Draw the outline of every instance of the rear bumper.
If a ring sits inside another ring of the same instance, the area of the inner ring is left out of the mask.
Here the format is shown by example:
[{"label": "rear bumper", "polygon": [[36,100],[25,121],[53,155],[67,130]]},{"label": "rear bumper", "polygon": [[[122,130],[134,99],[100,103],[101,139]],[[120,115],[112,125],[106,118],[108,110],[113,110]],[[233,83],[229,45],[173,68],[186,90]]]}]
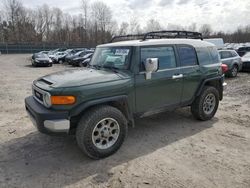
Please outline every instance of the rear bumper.
[{"label": "rear bumper", "polygon": [[68,112],[66,111],[57,111],[45,108],[45,107],[40,104],[31,96],[30,96],[25,99],[25,107],[28,114],[31,120],[40,132],[47,133],[68,133],[70,128],[70,122],[68,119]]}]

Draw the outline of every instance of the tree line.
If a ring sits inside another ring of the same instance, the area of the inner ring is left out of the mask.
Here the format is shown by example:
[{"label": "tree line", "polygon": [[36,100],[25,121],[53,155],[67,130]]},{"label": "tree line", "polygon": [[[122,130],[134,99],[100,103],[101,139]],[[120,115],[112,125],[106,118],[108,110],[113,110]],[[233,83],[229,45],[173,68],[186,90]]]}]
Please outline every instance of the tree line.
[{"label": "tree line", "polygon": [[62,11],[61,8],[51,7],[46,4],[36,8],[28,8],[23,5],[21,0],[5,0],[3,3],[0,18],[0,43],[61,43],[69,45],[70,44],[81,44],[84,46],[95,46],[98,44],[107,42],[115,35],[138,34],[146,32],[165,29],[169,30],[176,29],[180,30],[199,31],[207,38],[212,37],[218,37],[223,38],[225,42],[235,42],[237,43],[250,41],[250,25],[238,28],[234,33],[226,33],[222,31],[218,32],[214,32],[211,26],[207,24],[205,24],[198,28],[195,23],[190,24],[190,26],[186,27],[170,24],[164,26],[158,21],[154,19],[148,20],[145,27],[141,26],[139,20],[134,16],[131,17],[128,22],[117,23],[112,14],[112,10],[102,1],[97,0],[91,3],[87,0],[82,0],[80,5],[81,13],[77,15],[71,15]]}]

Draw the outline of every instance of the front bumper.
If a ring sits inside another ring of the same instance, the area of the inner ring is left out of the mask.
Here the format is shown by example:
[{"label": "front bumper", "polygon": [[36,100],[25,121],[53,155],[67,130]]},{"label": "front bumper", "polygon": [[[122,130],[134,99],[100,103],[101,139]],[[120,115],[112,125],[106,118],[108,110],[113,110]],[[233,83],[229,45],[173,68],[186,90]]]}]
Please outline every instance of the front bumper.
[{"label": "front bumper", "polygon": [[40,132],[45,133],[49,133],[53,132],[56,133],[60,133],[65,132],[63,133],[68,133],[70,129],[70,122],[68,119],[68,112],[66,111],[57,111],[49,109],[46,108],[36,101],[33,97],[34,96],[30,96],[25,99],[25,104],[26,110],[31,120]]}]

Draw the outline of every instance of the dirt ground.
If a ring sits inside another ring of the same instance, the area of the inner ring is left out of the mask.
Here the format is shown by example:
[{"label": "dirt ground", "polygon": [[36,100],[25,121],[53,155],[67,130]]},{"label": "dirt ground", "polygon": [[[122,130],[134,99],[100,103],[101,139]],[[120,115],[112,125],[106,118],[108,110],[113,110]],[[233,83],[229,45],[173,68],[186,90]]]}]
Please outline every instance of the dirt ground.
[{"label": "dirt ground", "polygon": [[35,188],[44,187],[48,188],[63,187],[125,187],[129,188],[138,187],[195,187],[199,188],[206,187],[223,187],[227,188],[250,187],[250,73],[240,73],[236,79],[227,79],[228,87],[224,95],[224,99],[220,104],[217,114],[211,121],[201,122],[192,118],[189,108],[181,109],[172,112],[168,112],[137,120],[135,128],[130,128],[125,142],[117,153],[106,159],[97,161],[89,159],[78,149],[74,136],[58,137],[53,137],[41,134],[33,126],[26,113],[24,106],[24,98],[31,94],[31,84],[34,79],[49,73],[70,68],[69,66],[55,65],[51,68],[32,68],[28,59],[29,55],[1,55],[0,60],[0,187],[28,187]]}]

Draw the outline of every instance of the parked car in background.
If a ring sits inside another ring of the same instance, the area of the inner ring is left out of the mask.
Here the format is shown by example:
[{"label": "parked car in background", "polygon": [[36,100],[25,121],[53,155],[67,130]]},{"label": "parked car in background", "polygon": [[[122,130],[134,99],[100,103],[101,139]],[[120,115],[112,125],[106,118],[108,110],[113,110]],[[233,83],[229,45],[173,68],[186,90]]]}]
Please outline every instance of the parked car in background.
[{"label": "parked car in background", "polygon": [[238,55],[242,57],[243,56],[248,52],[250,52],[250,46],[245,46],[243,47],[239,47],[237,51],[237,53],[240,54]]},{"label": "parked car in background", "polygon": [[57,52],[54,57],[54,62],[57,63],[63,63],[66,55],[68,54],[65,52]]},{"label": "parked car in background", "polygon": [[68,62],[68,64],[72,65],[73,60],[75,60],[80,57],[82,58],[83,57],[87,54],[89,53],[93,53],[93,51],[91,50],[83,50],[85,51],[80,51],[71,56],[65,58],[66,62]]},{"label": "parked car in background", "polygon": [[79,64],[80,67],[87,67],[89,64],[90,63],[92,56],[91,57],[91,58],[88,58],[81,62]]},{"label": "parked car in background", "polygon": [[80,66],[81,63],[87,59],[88,59],[92,58],[93,54],[94,53],[89,53],[83,56],[78,57],[73,59],[71,63],[73,67],[74,66]]},{"label": "parked car in background", "polygon": [[38,53],[47,54],[50,52],[48,51],[41,51]]},{"label": "parked car in background", "polygon": [[242,62],[243,66],[242,64],[242,70],[245,71],[250,71],[250,52],[247,52],[242,58]]},{"label": "parked car in background", "polygon": [[241,58],[235,50],[219,50],[219,53],[222,63],[227,65],[228,67],[228,72],[227,70],[226,75],[232,77],[236,77],[239,71],[241,71],[242,67],[242,63]]},{"label": "parked car in background", "polygon": [[52,66],[52,61],[48,56],[48,55],[41,53],[35,53],[34,55],[33,53],[31,60],[32,66],[36,67],[39,66]]},{"label": "parked car in background", "polygon": [[79,51],[75,53],[71,53],[69,54],[65,57],[65,62],[69,63],[70,65],[71,63],[71,62],[74,58],[82,56],[80,55],[84,53],[84,51]]}]

